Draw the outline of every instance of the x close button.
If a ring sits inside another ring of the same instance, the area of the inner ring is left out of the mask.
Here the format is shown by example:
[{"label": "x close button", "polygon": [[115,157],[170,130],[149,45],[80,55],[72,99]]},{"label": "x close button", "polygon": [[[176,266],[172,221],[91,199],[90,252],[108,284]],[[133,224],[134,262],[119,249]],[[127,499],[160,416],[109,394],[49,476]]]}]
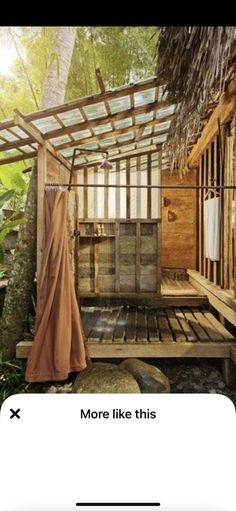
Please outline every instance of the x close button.
[{"label": "x close button", "polygon": [[18,419],[20,419],[20,414],[19,416],[20,408],[16,410],[13,410],[11,407],[10,412],[11,412],[10,419],[13,419],[14,417]]}]

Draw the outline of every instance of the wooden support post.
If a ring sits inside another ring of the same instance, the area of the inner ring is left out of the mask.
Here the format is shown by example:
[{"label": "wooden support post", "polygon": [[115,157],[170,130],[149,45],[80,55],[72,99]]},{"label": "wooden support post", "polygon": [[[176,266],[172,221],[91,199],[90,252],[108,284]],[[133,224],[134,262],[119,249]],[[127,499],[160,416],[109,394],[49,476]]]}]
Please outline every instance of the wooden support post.
[{"label": "wooden support post", "polygon": [[236,380],[236,368],[234,364],[231,359],[227,358],[224,358],[222,361],[222,367],[223,377],[224,381],[227,386],[231,386],[235,384]]},{"label": "wooden support post", "polygon": [[[149,187],[149,189],[147,189],[147,218],[150,219],[151,219],[152,204],[152,191]],[[147,184],[150,185],[152,184],[151,163],[151,155],[150,153],[147,157]]]},{"label": "wooden support post", "polygon": [[42,255],[44,232],[44,197],[45,187],[47,172],[47,153],[46,144],[39,146],[38,150],[37,173],[37,285],[38,285],[41,266]]},{"label": "wooden support post", "polygon": [[[215,137],[213,144],[213,170],[214,184],[216,185],[218,184],[217,175],[217,137]],[[216,261],[214,261],[213,264],[213,280],[214,284],[218,285],[218,269],[219,263]]]},{"label": "wooden support post", "polygon": [[[205,218],[204,220],[204,245],[203,262],[203,274],[206,279],[207,277],[207,269],[206,271],[207,265],[207,260],[205,254],[206,251],[205,246],[206,248],[205,239],[206,235],[205,222]],[[206,150],[203,155],[203,185],[206,186]]]},{"label": "wooden support post", "polygon": [[139,293],[140,291],[141,269],[140,265],[141,257],[140,259],[141,253],[141,228],[140,221],[137,221],[136,226],[136,287],[136,292]]},{"label": "wooden support post", "polygon": [[[131,215],[130,198],[130,190],[128,187],[126,190],[126,213],[127,219],[130,219]],[[130,182],[130,160],[128,157],[126,160],[126,184],[128,185],[132,184]]]},{"label": "wooden support post", "polygon": [[84,212],[83,216],[85,220],[86,219],[88,218],[88,190],[87,186],[88,182],[88,172],[86,166],[84,169],[84,185],[85,185],[83,189],[83,198]]},{"label": "wooden support post", "polygon": [[[108,214],[109,214],[108,210],[109,196],[109,188],[107,187],[105,189],[104,187],[104,218],[107,219],[108,219]],[[105,169],[104,172],[104,183],[108,187],[109,181],[108,169]]]},{"label": "wooden support post", "polygon": [[[236,188],[234,191],[234,264],[234,295],[236,299]],[[236,185],[236,116],[235,114],[234,121],[234,141],[233,154],[234,158],[233,169],[233,184]]]},{"label": "wooden support post", "polygon": [[[136,192],[136,215],[139,220],[141,217],[141,190],[139,187]],[[141,160],[139,156],[137,156],[137,185],[141,186]]]},{"label": "wooden support post", "polygon": [[116,220],[115,225],[115,291],[119,293],[120,291],[120,221],[118,220]]}]

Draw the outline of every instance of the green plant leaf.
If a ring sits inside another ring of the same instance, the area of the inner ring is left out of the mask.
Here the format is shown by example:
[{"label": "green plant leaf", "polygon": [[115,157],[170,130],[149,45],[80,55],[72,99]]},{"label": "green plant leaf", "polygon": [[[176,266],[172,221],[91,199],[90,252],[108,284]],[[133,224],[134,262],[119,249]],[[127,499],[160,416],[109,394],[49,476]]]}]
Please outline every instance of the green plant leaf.
[{"label": "green plant leaf", "polygon": [[2,208],[4,204],[10,200],[13,196],[15,192],[15,190],[13,189],[9,189],[11,190],[7,190],[7,191],[0,195],[0,208]]}]

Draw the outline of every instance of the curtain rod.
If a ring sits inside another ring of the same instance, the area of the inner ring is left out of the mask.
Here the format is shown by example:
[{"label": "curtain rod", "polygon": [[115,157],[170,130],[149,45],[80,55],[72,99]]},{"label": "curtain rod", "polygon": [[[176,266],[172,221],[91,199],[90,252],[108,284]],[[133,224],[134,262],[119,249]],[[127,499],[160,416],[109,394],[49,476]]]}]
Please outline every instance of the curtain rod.
[{"label": "curtain rod", "polygon": [[124,188],[128,189],[133,188],[139,189],[143,188],[148,189],[201,189],[206,189],[219,190],[232,189],[232,190],[236,189],[236,185],[225,185],[227,186],[219,185],[208,185],[210,186],[204,185],[203,186],[197,185],[135,185],[101,184],[71,184],[61,183],[63,184],[57,183],[49,183],[44,186],[47,187],[66,187],[71,186],[69,187],[92,188]]}]

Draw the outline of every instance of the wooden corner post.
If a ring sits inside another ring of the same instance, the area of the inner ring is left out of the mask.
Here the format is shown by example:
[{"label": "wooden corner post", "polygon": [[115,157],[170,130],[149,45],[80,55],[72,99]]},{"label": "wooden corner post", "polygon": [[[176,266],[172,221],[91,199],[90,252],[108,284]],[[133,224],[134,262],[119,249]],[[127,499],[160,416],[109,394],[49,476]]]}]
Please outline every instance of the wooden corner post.
[{"label": "wooden corner post", "polygon": [[38,147],[38,151],[37,174],[37,285],[38,285],[41,266],[42,254],[44,231],[44,193],[46,180],[47,170],[47,152],[46,145],[44,144]]}]

